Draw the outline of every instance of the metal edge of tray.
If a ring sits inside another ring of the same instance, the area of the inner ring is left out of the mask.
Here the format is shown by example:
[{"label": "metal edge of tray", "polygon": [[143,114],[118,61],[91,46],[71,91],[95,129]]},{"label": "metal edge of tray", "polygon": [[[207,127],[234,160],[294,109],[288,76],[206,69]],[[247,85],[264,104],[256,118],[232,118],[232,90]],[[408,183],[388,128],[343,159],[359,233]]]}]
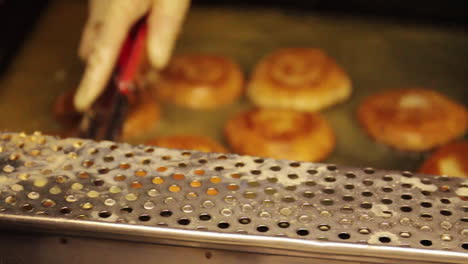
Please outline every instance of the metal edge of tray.
[{"label": "metal edge of tray", "polygon": [[411,261],[415,263],[449,263],[464,264],[468,258],[468,254],[438,250],[430,250],[383,246],[364,245],[347,243],[331,242],[322,242],[296,239],[234,234],[155,227],[77,220],[43,217],[36,217],[17,215],[0,214],[1,229],[26,230],[33,228],[47,233],[129,241],[153,243],[168,245],[209,248],[239,251],[300,257],[321,258],[327,259],[327,255],[333,255],[334,259],[362,261],[372,261],[378,264],[383,259],[398,261]]}]

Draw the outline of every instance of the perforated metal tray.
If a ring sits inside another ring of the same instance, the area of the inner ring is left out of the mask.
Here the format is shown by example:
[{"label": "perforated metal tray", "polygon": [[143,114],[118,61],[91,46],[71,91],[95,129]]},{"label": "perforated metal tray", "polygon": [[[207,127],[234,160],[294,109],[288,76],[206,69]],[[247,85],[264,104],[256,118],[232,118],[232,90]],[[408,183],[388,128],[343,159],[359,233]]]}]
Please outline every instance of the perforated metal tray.
[{"label": "perforated metal tray", "polygon": [[[122,144],[107,141],[97,142],[79,139],[58,139],[37,133],[30,135],[3,132],[0,136],[0,225],[2,230],[24,230],[30,237],[33,233],[72,236],[76,243],[86,245],[86,239],[109,246],[116,243],[126,243],[138,249],[138,244],[118,241],[144,242],[158,247],[160,254],[172,255],[179,251],[184,256],[204,252],[204,260],[211,259],[213,252],[222,255],[225,263],[236,260],[236,253],[257,256],[247,261],[258,262],[257,260],[285,263],[314,263],[325,258],[345,263],[468,263],[468,183],[467,179],[413,174],[409,172],[380,171],[369,168],[360,169],[321,164],[276,160],[228,154],[206,153]],[[12,246],[13,241],[23,241],[23,246],[34,240],[16,236],[0,236],[0,253],[7,254]],[[51,261],[62,254],[40,254]],[[162,245],[178,246],[172,251],[161,250]],[[111,253],[128,257],[127,251]],[[52,249],[61,243],[47,243]],[[106,238],[114,240],[104,244]]]}]

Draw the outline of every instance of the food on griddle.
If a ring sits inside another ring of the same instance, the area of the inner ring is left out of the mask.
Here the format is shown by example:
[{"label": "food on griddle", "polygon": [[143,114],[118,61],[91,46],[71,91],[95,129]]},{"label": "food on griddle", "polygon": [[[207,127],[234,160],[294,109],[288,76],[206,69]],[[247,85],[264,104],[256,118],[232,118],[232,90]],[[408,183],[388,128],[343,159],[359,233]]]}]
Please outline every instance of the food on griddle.
[{"label": "food on griddle", "polygon": [[162,71],[158,80],[154,85],[156,94],[161,101],[169,102],[181,106],[194,109],[211,109],[223,106],[232,103],[242,95],[244,78],[239,66],[229,59],[221,56],[201,54],[176,55],[166,68]]},{"label": "food on griddle", "polygon": [[463,106],[443,95],[435,91],[421,88],[413,88],[411,89],[402,89],[386,91],[372,95],[365,99],[358,108],[357,117],[366,132],[374,139],[379,142],[392,146],[397,149],[405,151],[425,151],[441,145],[446,144],[462,136],[466,131],[468,127],[468,114],[467,109]]},{"label": "food on griddle", "polygon": [[202,136],[194,135],[178,134],[180,135],[175,135],[156,138],[145,143],[151,145],[167,148],[186,150],[192,150],[204,152],[210,152],[223,153],[227,151],[222,145],[210,138]]},{"label": "food on griddle", "polygon": [[73,103],[73,98],[76,90],[68,90],[57,97],[54,103],[53,108],[53,114],[55,118],[62,126],[67,127],[72,127],[76,125],[80,120],[82,115],[75,109]]},{"label": "food on griddle", "polygon": [[323,51],[319,49],[307,48],[285,48],[272,53],[261,60],[255,68],[252,78],[247,88],[247,94],[250,100],[255,104],[261,107],[266,107],[288,109],[293,109],[301,111],[318,111],[344,101],[350,97],[352,90],[350,79],[344,70],[331,58]]},{"label": "food on griddle", "polygon": [[445,145],[437,150],[424,162],[419,171],[421,173],[433,175],[444,175],[456,177],[468,177],[468,141],[460,141]]},{"label": "food on griddle", "polygon": [[161,115],[159,105],[150,94],[145,93],[140,95],[136,101],[131,104],[130,108],[125,121],[122,128],[121,140],[125,141],[140,137],[146,135],[151,132],[156,128],[160,121]]},{"label": "food on griddle", "polygon": [[256,108],[239,114],[228,121],[225,127],[225,135],[229,144],[234,152],[242,154],[280,159],[303,161],[319,161],[323,160],[333,151],[335,144],[335,134],[327,120],[318,113],[279,109],[268,109]]}]

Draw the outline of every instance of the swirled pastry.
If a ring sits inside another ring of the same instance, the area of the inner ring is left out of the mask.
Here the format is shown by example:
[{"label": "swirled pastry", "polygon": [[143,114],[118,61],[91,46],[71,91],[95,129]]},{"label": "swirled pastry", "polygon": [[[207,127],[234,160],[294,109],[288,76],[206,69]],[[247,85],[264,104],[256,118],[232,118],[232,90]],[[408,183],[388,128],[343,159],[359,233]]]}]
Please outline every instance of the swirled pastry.
[{"label": "swirled pastry", "polygon": [[253,76],[247,88],[247,94],[251,101],[258,106],[275,108],[292,109],[303,111],[315,111],[323,109],[346,100],[351,96],[351,81],[343,69],[331,58],[320,49],[304,48],[286,48],[277,51],[267,56],[259,62],[254,71]]},{"label": "swirled pastry", "polygon": [[320,161],[326,158],[332,151],[335,145],[335,135],[329,123],[318,113],[279,109],[254,109],[239,114],[227,122],[225,129],[225,135],[229,144],[234,151],[240,154],[300,161]]},{"label": "swirled pastry", "polygon": [[468,141],[462,141],[449,144],[442,147],[432,154],[424,163],[419,170],[421,173],[435,175],[444,175],[456,177],[464,177],[468,178]]},{"label": "swirled pastry", "polygon": [[156,82],[155,87],[156,95],[163,101],[167,101],[185,107],[195,109],[211,109],[232,103],[242,94],[243,87],[243,75],[238,65],[227,58],[215,55],[190,54],[188,55],[181,55],[174,57],[166,68],[162,71],[158,81]]},{"label": "swirled pastry", "polygon": [[468,127],[468,113],[465,107],[455,102],[443,95],[431,90],[419,88],[405,89],[392,90],[375,94],[365,99],[358,108],[357,115],[358,119],[365,130],[375,140],[389,145],[401,150],[412,151],[424,151],[447,143],[463,135],[466,131]]},{"label": "swirled pastry", "polygon": [[151,145],[167,148],[179,149],[186,150],[194,150],[204,152],[210,152],[223,153],[228,151],[224,147],[217,142],[211,139],[206,137],[194,135],[175,135],[169,136],[156,138],[145,143]]}]

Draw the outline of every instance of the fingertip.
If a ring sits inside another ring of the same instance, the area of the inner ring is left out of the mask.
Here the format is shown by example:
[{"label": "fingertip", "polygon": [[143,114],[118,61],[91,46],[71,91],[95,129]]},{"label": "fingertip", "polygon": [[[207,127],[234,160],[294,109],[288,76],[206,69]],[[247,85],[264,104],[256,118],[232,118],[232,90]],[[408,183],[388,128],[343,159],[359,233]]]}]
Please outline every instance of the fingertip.
[{"label": "fingertip", "polygon": [[170,51],[165,47],[161,47],[161,42],[157,39],[152,41],[150,39],[148,45],[149,43],[148,52],[149,60],[152,66],[157,69],[161,69],[165,67],[167,64],[169,59],[169,55]]},{"label": "fingertip", "polygon": [[85,78],[80,84],[75,95],[74,94],[73,102],[75,109],[79,112],[84,112],[89,108],[91,104],[95,99],[96,96],[89,94],[90,89],[87,86]]},{"label": "fingertip", "polygon": [[148,49],[149,60],[153,67],[160,69],[166,66],[169,60],[178,35],[191,1],[187,0],[182,0],[178,1],[168,0],[157,0],[153,6],[149,18],[149,26]]}]

